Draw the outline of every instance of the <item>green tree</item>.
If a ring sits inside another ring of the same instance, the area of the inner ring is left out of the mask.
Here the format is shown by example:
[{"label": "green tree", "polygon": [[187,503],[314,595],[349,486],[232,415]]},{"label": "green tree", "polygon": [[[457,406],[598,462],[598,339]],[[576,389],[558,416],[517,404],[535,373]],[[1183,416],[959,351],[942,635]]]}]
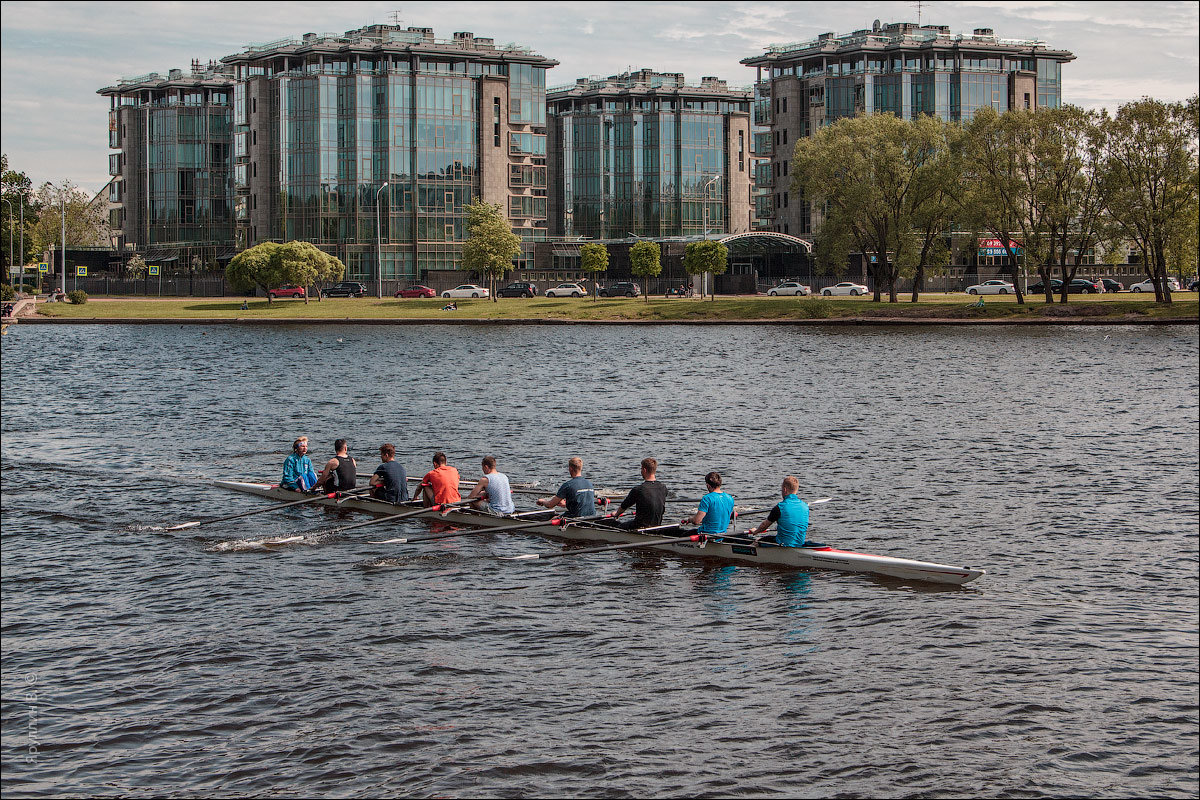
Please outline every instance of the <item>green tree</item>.
[{"label": "green tree", "polygon": [[582,270],[593,276],[592,281],[597,284],[593,294],[594,300],[598,300],[598,274],[606,271],[609,263],[608,249],[602,244],[592,242],[584,245],[580,248]]},{"label": "green tree", "polygon": [[464,269],[481,273],[488,277],[490,294],[493,302],[497,302],[495,287],[496,281],[512,268],[512,262],[521,252],[521,240],[512,230],[499,205],[485,202],[477,197],[473,202],[465,207],[468,218],[468,237],[463,246],[462,265]]},{"label": "green tree", "polygon": [[1195,219],[1198,192],[1197,139],[1200,128],[1200,98],[1194,96],[1186,102],[1166,103],[1148,98],[1120,106],[1115,116],[1101,118],[1103,165],[1102,193],[1105,209],[1114,226],[1141,250],[1148,277],[1154,281],[1157,302],[1173,302],[1167,279],[1167,265],[1173,242],[1186,242]]},{"label": "green tree", "polygon": [[260,288],[267,294],[268,304],[272,302],[269,290],[285,282],[281,270],[281,266],[278,259],[274,257],[276,252],[282,245],[272,242],[265,242],[238,253],[232,258],[226,269],[226,278],[237,290],[244,291]]},{"label": "green tree", "polygon": [[[341,279],[345,272],[345,267],[339,259],[324,252],[309,242],[293,241],[278,246],[271,254],[271,258],[276,261],[280,281],[306,287],[306,289],[315,288],[316,283]],[[312,291],[305,291],[305,303],[307,304]]]},{"label": "green tree", "polygon": [[28,229],[33,252],[45,252],[51,244],[58,245],[61,240],[61,226],[63,201],[65,197],[66,237],[67,247],[78,246],[86,247],[111,246],[111,240],[107,214],[107,202],[92,197],[68,180],[59,188],[49,183],[43,184],[34,195],[34,203],[42,210],[37,219]]},{"label": "green tree", "polygon": [[125,263],[125,271],[128,276],[136,280],[142,278],[147,271],[148,266],[142,255],[136,254]]},{"label": "green tree", "polygon": [[[728,262],[728,249],[723,243],[710,239],[706,239],[701,241],[691,242],[686,245],[683,260],[683,268],[688,275],[696,276],[711,272],[714,276],[726,272]],[[715,280],[711,296],[715,303]]]},{"label": "green tree", "polygon": [[631,271],[632,275],[643,280],[645,287],[645,298],[648,303],[649,291],[648,280],[658,276],[661,272],[661,251],[659,245],[653,242],[642,240],[635,243],[630,250]]},{"label": "green tree", "polygon": [[[28,233],[29,227],[37,221],[40,208],[34,201],[31,181],[25,173],[10,168],[7,154],[0,154],[0,186],[5,203],[0,203],[0,213],[3,219],[3,224],[0,228],[0,249],[4,263],[8,263],[11,239],[13,258],[17,260],[24,251],[27,263],[34,252]],[[22,209],[25,228],[21,227]]]}]

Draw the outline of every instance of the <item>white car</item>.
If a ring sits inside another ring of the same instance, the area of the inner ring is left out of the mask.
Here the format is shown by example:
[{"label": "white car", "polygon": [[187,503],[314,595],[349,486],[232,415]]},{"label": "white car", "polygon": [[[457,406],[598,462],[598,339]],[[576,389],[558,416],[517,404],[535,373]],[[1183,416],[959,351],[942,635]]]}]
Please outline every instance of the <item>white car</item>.
[{"label": "white car", "polygon": [[[1152,280],[1146,280],[1139,283],[1132,284],[1129,288],[1129,292],[1154,292],[1154,284]],[[1175,292],[1181,291],[1181,287],[1175,278],[1168,278],[1167,281],[1170,291]]]},{"label": "white car", "polygon": [[967,288],[967,293],[973,295],[983,295],[994,294],[1005,295],[1011,293],[1015,293],[1015,288],[1013,284],[1002,280],[990,280],[980,284],[971,286]]},{"label": "white car", "polygon": [[855,296],[865,295],[870,292],[867,286],[858,284],[851,282],[842,282],[836,285],[822,289],[821,294],[825,296],[846,295]]},{"label": "white car", "polygon": [[489,291],[487,288],[471,284],[463,284],[452,289],[443,291],[441,295],[444,298],[485,298],[489,297]]},{"label": "white car", "polygon": [[579,284],[575,283],[563,283],[546,290],[545,297],[560,297],[564,296],[577,297],[582,297],[588,295],[588,290]]},{"label": "white car", "polygon": [[768,291],[768,296],[806,296],[811,294],[811,287],[797,282],[789,281],[782,283]]}]

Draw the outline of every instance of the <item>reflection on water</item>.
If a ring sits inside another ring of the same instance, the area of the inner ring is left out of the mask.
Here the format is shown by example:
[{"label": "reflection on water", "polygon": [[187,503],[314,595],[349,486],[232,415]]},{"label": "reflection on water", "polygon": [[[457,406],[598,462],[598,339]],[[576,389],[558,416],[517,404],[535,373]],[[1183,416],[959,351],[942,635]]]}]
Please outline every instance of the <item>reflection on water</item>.
[{"label": "reflection on water", "polygon": [[[876,329],[625,327],[321,328],[17,326],[4,338],[2,435],[3,789],[7,795],[241,794],[523,796],[975,796],[1196,796],[1199,345],[1195,328]],[[984,567],[989,575],[965,588],[922,586],[881,578],[701,562],[667,553],[619,551],[538,562],[503,562],[496,557],[560,547],[525,534],[465,536],[407,545],[371,545],[372,540],[431,533],[440,524],[414,520],[333,534],[356,513],[299,507],[185,533],[153,527],[260,507],[263,501],[211,489],[213,477],[277,478],[290,441],[303,432],[321,459],[343,435],[367,475],[381,441],[393,442],[410,474],[421,474],[438,448],[470,479],[483,455],[495,455],[510,478],[554,491],[575,454],[598,487],[631,487],[641,458],[652,454],[674,496],[698,496],[705,472],[718,469],[735,498],[774,494],[784,473],[799,476],[804,496],[835,498],[813,510],[813,536],[836,546]]]}]

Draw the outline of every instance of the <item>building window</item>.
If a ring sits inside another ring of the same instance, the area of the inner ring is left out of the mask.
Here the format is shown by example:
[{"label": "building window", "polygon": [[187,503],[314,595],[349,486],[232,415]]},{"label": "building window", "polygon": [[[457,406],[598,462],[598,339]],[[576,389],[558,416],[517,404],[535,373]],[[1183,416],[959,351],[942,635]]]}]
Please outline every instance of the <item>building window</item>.
[{"label": "building window", "polygon": [[785,97],[783,98],[782,99],[782,110],[785,114],[787,111],[787,98]]},{"label": "building window", "polygon": [[493,97],[493,116],[494,138],[494,147],[501,147],[501,106],[499,97]]},{"label": "building window", "polygon": [[1027,91],[1024,95],[1024,109],[1031,109],[1031,95]]}]

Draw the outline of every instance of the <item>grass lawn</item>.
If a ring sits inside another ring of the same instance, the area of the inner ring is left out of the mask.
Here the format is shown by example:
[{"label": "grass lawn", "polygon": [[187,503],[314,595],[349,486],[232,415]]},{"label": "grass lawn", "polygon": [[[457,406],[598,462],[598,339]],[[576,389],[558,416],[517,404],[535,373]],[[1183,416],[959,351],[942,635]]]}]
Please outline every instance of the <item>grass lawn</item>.
[{"label": "grass lawn", "polygon": [[499,320],[663,321],[828,320],[855,318],[956,319],[1030,319],[1064,317],[1111,318],[1114,322],[1129,318],[1197,319],[1200,313],[1197,293],[1175,293],[1173,305],[1158,305],[1138,294],[1071,295],[1071,303],[1046,305],[1040,295],[1021,306],[1010,296],[987,296],[982,307],[975,307],[976,298],[961,294],[926,293],[916,305],[907,301],[907,294],[896,304],[872,302],[870,298],[729,296],[711,300],[648,298],[629,299],[501,298],[497,303],[490,300],[457,300],[458,311],[442,311],[445,299],[342,298],[305,302],[293,300],[250,300],[245,311],[241,299],[219,298],[142,299],[91,297],[86,304],[52,303],[38,305],[40,315],[58,318],[135,320],[142,319],[315,320],[377,320],[384,319],[440,321],[468,319]]}]

